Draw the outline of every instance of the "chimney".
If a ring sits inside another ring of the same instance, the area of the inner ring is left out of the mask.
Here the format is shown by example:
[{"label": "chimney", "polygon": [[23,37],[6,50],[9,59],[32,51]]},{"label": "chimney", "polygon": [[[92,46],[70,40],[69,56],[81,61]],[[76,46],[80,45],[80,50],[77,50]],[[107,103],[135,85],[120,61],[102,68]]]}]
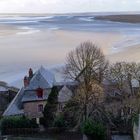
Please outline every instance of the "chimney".
[{"label": "chimney", "polygon": [[29,78],[30,80],[33,76],[33,71],[31,67],[29,70]]},{"label": "chimney", "polygon": [[25,76],[24,79],[24,87],[27,87],[29,85],[29,81],[27,76]]}]

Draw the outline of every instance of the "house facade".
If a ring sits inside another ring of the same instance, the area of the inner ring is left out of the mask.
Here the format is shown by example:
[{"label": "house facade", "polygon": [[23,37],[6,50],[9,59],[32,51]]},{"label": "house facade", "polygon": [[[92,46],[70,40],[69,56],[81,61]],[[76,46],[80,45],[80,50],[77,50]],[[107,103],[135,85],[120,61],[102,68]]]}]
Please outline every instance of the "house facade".
[{"label": "house facade", "polygon": [[49,70],[47,70],[43,67],[42,66],[39,70],[34,73],[32,69],[29,69],[28,76],[25,76],[24,79],[24,85],[20,90],[8,107],[5,111],[3,115],[4,116],[26,116],[31,119],[36,119],[37,121],[37,123],[42,116],[43,118],[43,113],[42,113],[47,102],[48,97],[54,85],[58,87],[58,111],[61,111],[65,104],[67,102],[71,99],[74,94],[74,89],[76,85],[76,82],[56,82],[55,77]]}]

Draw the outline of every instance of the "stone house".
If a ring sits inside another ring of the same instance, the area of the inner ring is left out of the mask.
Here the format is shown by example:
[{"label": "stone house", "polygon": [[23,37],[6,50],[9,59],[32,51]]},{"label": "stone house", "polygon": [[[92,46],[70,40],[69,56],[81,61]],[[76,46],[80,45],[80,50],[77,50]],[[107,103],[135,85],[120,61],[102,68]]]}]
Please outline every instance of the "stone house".
[{"label": "stone house", "polygon": [[61,112],[62,110],[65,106],[65,105],[74,95],[76,87],[76,85],[71,85],[70,83],[67,85],[65,85],[60,88],[62,89],[59,89],[58,100],[58,112]]},{"label": "stone house", "polygon": [[48,97],[51,92],[51,90],[53,86],[57,86],[59,91],[58,94],[58,100],[59,104],[58,107],[58,111],[61,111],[65,104],[67,102],[71,99],[74,94],[74,89],[76,85],[76,82],[56,82],[54,75],[48,70],[44,69],[46,68],[41,67],[39,70],[34,73],[33,73],[32,69],[29,69],[29,73],[27,77],[26,75],[24,78],[24,87],[22,87],[16,96],[5,111],[3,115],[4,116],[26,116],[31,119],[36,119],[38,123],[41,117],[43,117],[43,113],[42,113],[47,102]]}]

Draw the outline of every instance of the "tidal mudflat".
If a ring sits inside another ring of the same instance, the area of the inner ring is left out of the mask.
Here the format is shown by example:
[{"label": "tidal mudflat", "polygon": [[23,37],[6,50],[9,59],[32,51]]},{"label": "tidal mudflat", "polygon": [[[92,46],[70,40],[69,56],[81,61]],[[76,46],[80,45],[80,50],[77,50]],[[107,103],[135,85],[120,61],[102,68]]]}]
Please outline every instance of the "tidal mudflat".
[{"label": "tidal mudflat", "polygon": [[[87,40],[91,41],[101,48],[106,56],[111,62],[122,61],[131,61],[140,62],[140,24],[125,23],[99,20],[94,19],[95,15],[94,14],[78,15],[70,14],[68,15],[12,15],[8,15],[0,16],[0,72],[0,79],[5,81],[12,85],[20,86],[21,81],[26,71],[29,67],[36,68],[42,65],[46,66],[47,68],[54,69],[64,64],[67,53],[75,48],[82,42]],[[60,80],[59,74],[55,76]]]}]

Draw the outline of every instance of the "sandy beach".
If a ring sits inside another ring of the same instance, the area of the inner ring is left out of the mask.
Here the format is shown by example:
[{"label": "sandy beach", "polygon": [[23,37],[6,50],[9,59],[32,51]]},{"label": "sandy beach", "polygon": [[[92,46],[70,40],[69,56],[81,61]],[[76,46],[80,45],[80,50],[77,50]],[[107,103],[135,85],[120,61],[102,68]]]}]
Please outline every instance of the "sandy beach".
[{"label": "sandy beach", "polygon": [[140,45],[134,45],[136,46],[125,48],[127,49],[124,49],[121,51],[117,53],[115,53],[111,55],[108,56],[109,60],[111,60],[111,62],[121,61],[132,62],[140,62]]},{"label": "sandy beach", "polygon": [[[6,53],[8,57],[4,62],[4,63],[19,62],[21,63],[26,62],[40,63],[45,61],[50,65],[62,64],[65,62],[65,58],[68,52],[72,50],[78,46],[81,42],[86,41],[90,41],[94,43],[103,50],[104,53],[111,62],[127,60],[128,61],[140,61],[140,56],[136,55],[137,54],[139,49],[139,45],[126,47],[122,48],[119,45],[114,51],[114,46],[118,43],[124,40],[124,35],[118,32],[96,32],[76,31],[54,30],[48,30],[50,29],[43,30],[39,30],[36,34],[33,29],[32,32],[28,29],[20,29],[8,26],[0,26],[0,29],[4,32],[1,32],[2,37],[0,40],[0,51],[3,52],[0,56],[0,62],[2,63],[5,57]],[[10,51],[6,50],[10,49]],[[15,54],[16,51],[16,56]]]},{"label": "sandy beach", "polygon": [[[115,53],[111,53],[113,52],[113,47],[120,41],[124,39],[124,35],[120,33],[116,32],[94,32],[76,31],[54,30],[41,30],[36,33],[35,34],[34,30],[24,29],[15,28],[10,26],[0,26],[0,30],[1,30],[0,36],[2,36],[2,38],[0,38],[0,51],[4,52],[0,55],[0,61],[2,64],[4,59],[4,63],[12,62],[29,63],[27,62],[41,63],[41,61],[45,61],[50,65],[61,64],[65,62],[65,58],[68,52],[72,50],[80,44],[81,42],[86,41],[90,41],[94,43],[102,49],[104,53],[111,62],[127,60],[128,61],[139,61],[140,56],[137,55],[140,45],[136,45],[123,48],[119,47],[117,52],[117,47]],[[5,54],[9,55],[7,60],[6,58]],[[7,52],[7,50],[8,49],[11,51]],[[15,52],[16,50],[16,54],[15,56]]]},{"label": "sandy beach", "polygon": [[[106,56],[111,56],[112,50],[113,45],[117,42],[123,38],[123,36],[117,32],[110,32],[106,33],[96,32],[73,31],[57,30],[41,30],[36,33],[25,30],[8,27],[9,28],[2,26],[4,27],[0,27],[4,32],[0,34],[3,36],[0,40],[0,51],[3,52],[0,56],[0,61],[2,64],[5,59],[4,63],[27,63],[31,62],[36,63],[40,63],[46,61],[46,64],[51,65],[62,64],[65,62],[65,58],[68,52],[72,50],[78,46],[81,42],[86,41],[90,41],[94,43],[102,49]],[[8,58],[6,59],[5,60],[7,54]],[[9,50],[11,51],[6,51]],[[16,51],[16,56],[15,54]]]},{"label": "sandy beach", "polygon": [[18,31],[18,29],[12,26],[4,25],[0,25],[0,37],[4,37],[3,36],[16,34]]}]

